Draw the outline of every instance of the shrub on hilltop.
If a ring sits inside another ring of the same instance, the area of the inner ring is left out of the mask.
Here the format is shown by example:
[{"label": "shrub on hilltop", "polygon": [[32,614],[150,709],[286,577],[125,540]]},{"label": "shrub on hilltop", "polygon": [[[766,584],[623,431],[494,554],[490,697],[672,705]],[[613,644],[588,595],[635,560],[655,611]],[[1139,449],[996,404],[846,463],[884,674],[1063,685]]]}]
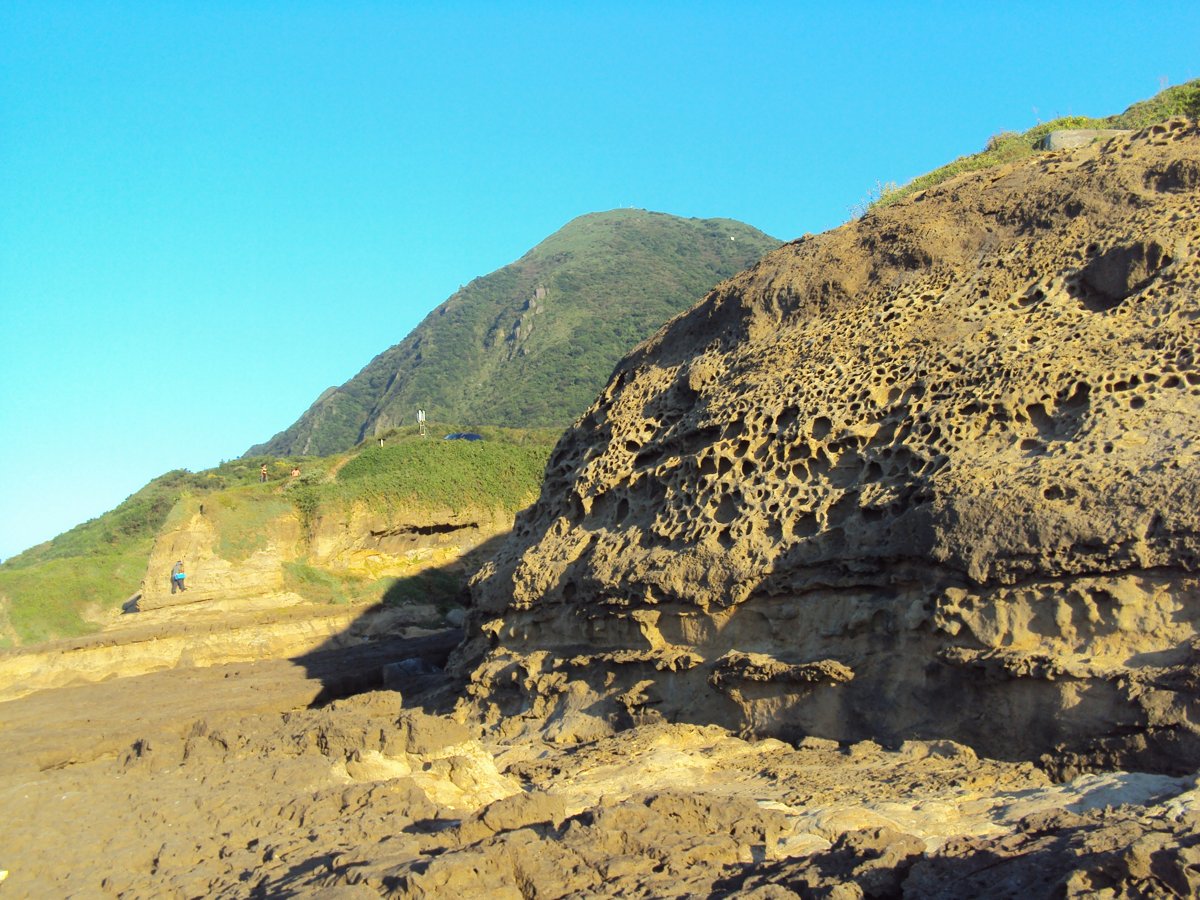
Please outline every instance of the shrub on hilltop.
[{"label": "shrub on hilltop", "polygon": [[982,152],[962,157],[920,176],[901,186],[878,184],[864,203],[855,212],[865,212],[874,208],[886,206],[964,173],[982,170],[1021,159],[1037,153],[1044,138],[1053,131],[1076,129],[1140,129],[1175,116],[1200,117],[1200,78],[1164,90],[1154,97],[1134,104],[1120,114],[1105,117],[1069,116],[1042,123],[1024,132],[1004,131],[992,136]]}]

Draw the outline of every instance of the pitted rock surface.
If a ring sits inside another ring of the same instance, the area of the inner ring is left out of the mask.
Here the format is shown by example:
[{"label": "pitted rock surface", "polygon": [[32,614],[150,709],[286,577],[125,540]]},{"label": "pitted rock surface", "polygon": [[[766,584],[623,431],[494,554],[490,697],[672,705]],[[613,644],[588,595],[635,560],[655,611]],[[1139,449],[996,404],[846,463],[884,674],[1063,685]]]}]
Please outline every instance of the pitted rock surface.
[{"label": "pitted rock surface", "polygon": [[[994,757],[1031,759],[1054,753],[1066,773],[1117,763],[1185,773],[1200,765],[1200,742],[1194,713],[1200,604],[1200,195],[1190,174],[1200,170],[1200,126],[1180,119],[1095,144],[957,178],[828,233],[792,242],[717,289],[626,358],[597,402],[563,439],[550,459],[543,493],[472,587],[476,606],[457,667],[472,674],[473,706],[504,734],[537,730],[566,743],[629,724],[661,720],[715,723],[749,734],[858,740],[955,739]],[[766,656],[731,689],[731,653]]]}]

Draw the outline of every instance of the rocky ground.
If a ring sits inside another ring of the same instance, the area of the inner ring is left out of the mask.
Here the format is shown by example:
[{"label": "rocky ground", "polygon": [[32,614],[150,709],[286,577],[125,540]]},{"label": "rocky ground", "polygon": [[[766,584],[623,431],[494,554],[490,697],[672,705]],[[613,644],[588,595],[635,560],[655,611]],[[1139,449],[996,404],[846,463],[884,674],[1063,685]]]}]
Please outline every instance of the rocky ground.
[{"label": "rocky ground", "polygon": [[[101,635],[30,653],[0,654],[0,894],[25,897],[366,896],[482,898],[701,897],[1179,897],[1200,895],[1200,526],[1195,499],[1200,493],[1200,124],[1180,119],[1093,145],[959,177],[832,232],[791,243],[720,288],[633,353],[550,458],[541,498],[483,557],[463,633],[419,631],[446,618],[311,607],[281,588],[286,528],[258,560],[227,560],[202,509],[158,541],[151,573],[186,555],[210,575],[214,598],[143,592],[138,615]],[[332,535],[330,557],[409,564],[411,535],[367,529],[367,544]]]},{"label": "rocky ground", "polygon": [[1200,795],[1194,778],[1118,772],[1089,775],[1058,785],[1032,764],[979,759],[969,748],[947,741],[910,742],[889,750],[870,742],[744,740],[717,726],[647,724],[589,742],[555,743],[527,735],[500,741],[452,718],[445,678],[406,658],[443,659],[456,634],[419,638],[385,637],[297,657],[178,668],[45,690],[0,704],[0,843],[1,895],[14,897],[167,896],[626,897],[961,896],[1189,896],[1200,890]]}]

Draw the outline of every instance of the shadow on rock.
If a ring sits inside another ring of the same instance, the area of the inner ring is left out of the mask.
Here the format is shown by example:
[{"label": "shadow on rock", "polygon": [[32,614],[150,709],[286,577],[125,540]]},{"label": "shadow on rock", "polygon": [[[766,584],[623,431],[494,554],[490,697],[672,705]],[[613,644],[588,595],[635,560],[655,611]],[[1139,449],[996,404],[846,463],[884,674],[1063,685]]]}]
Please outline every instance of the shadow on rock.
[{"label": "shadow on rock", "polygon": [[1200,834],[1192,823],[1156,829],[1100,810],[1083,816],[1057,811],[1028,816],[1014,833],[996,837],[957,837],[928,854],[920,838],[885,827],[845,833],[829,850],[806,857],[783,860],[768,866],[749,865],[715,883],[713,896],[777,896],[766,891],[784,889],[792,896],[821,897],[855,886],[846,896],[877,898],[921,897],[925,900],[955,900],[962,897],[1038,900],[1097,893],[1115,896],[1196,896],[1200,886]]},{"label": "shadow on rock", "polygon": [[452,628],[416,637],[389,637],[347,647],[319,650],[296,658],[292,661],[303,667],[308,677],[320,681],[322,689],[310,706],[316,708],[335,700],[367,691],[381,689],[400,692],[406,707],[440,708],[437,698],[452,695],[453,689],[444,667],[449,654],[462,641],[462,629]]},{"label": "shadow on rock", "polygon": [[[451,708],[461,692],[464,680],[452,678],[446,671],[448,657],[463,640],[462,624],[471,600],[466,583],[482,564],[490,559],[501,538],[497,537],[484,542],[451,564],[423,569],[415,575],[394,579],[378,603],[369,607],[344,631],[331,637],[314,650],[292,660],[304,668],[309,678],[319,680],[323,688],[310,705],[315,708],[359,692],[381,689],[401,693],[405,707],[441,713]],[[445,627],[432,627],[427,615],[420,613],[432,607],[439,609],[438,619]]]}]

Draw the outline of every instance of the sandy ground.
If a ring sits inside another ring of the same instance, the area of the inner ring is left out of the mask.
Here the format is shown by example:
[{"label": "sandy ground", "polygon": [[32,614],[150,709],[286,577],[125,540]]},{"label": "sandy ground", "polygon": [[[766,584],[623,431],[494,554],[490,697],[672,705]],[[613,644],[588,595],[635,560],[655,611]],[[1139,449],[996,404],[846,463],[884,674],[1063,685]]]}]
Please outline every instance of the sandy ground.
[{"label": "sandy ground", "polygon": [[0,705],[0,861],[2,897],[394,896],[405,897],[1036,896],[1190,896],[1200,889],[1200,804],[1194,779],[1132,773],[1100,773],[1057,785],[1032,764],[989,761],[952,742],[913,742],[891,751],[867,743],[745,741],[715,726],[650,725],[587,743],[563,746],[528,737],[506,742],[483,740],[475,727],[420,709],[414,687],[432,683],[418,665],[389,671],[390,690],[379,690],[385,665],[413,655],[417,645],[395,637],[303,657],[171,670],[42,691]]}]

